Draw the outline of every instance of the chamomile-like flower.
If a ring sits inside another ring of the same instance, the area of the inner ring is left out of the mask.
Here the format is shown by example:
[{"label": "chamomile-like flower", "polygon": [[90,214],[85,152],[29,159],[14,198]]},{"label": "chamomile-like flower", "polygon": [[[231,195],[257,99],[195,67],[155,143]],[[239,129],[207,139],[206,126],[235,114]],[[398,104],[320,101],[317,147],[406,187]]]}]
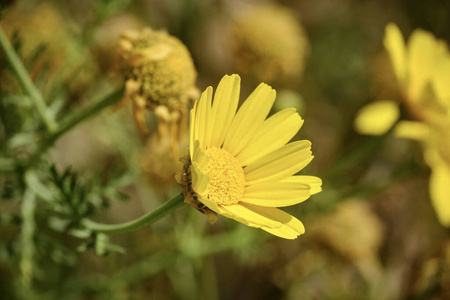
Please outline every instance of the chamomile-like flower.
[{"label": "chamomile-like flower", "polygon": [[435,38],[432,33],[420,29],[414,30],[406,43],[399,28],[395,24],[391,23],[386,26],[386,32],[384,41],[402,97],[402,104],[412,120],[399,120],[401,116],[398,102],[389,100],[377,101],[366,106],[361,109],[355,121],[355,127],[358,132],[371,135],[380,135],[385,133],[394,126],[394,133],[397,137],[413,139],[421,142],[424,148],[425,161],[431,169],[431,174],[429,187],[431,200],[437,215],[438,219],[443,226],[450,227],[450,127],[450,54],[446,42]]},{"label": "chamomile-like flower", "polygon": [[276,91],[262,82],[237,111],[240,88],[240,78],[237,74],[223,77],[218,86],[213,99],[213,89],[209,86],[196,103],[190,113],[190,149],[189,158],[185,160],[184,172],[179,180],[184,186],[183,192],[185,201],[207,214],[210,221],[215,222],[218,213],[248,226],[259,228],[282,238],[293,239],[304,232],[304,226],[298,219],[277,208],[294,205],[308,199],[311,195],[321,191],[321,179],[313,176],[293,175],[305,167],[313,159],[310,141],[304,140],[288,143],[296,134],[304,122],[294,109],[285,109],[267,118],[275,99]]}]

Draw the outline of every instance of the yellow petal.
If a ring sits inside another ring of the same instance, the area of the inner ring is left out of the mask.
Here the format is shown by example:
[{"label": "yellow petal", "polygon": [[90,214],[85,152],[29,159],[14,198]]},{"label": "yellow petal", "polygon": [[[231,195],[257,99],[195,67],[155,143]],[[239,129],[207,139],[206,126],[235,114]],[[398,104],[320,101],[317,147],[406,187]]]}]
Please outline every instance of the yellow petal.
[{"label": "yellow petal", "polygon": [[240,201],[251,204],[267,207],[282,207],[294,205],[306,200],[310,197],[310,185],[297,182],[268,182],[270,183],[265,183],[247,186],[244,191],[244,194]]},{"label": "yellow petal", "polygon": [[209,176],[201,170],[203,169],[199,167],[197,162],[192,162],[191,168],[192,180],[192,184],[194,191],[198,193],[202,193],[206,191],[207,186],[209,182]]},{"label": "yellow petal", "polygon": [[432,204],[436,212],[439,221],[442,225],[446,227],[450,227],[450,166],[449,166],[442,162],[431,166],[432,171],[430,179],[430,195]]},{"label": "yellow petal", "polygon": [[408,57],[409,81],[407,91],[408,91],[409,101],[414,101],[416,102],[420,100],[427,83],[430,81],[435,65],[435,59],[437,47],[437,41],[431,33],[418,29],[412,33],[408,43],[408,51],[409,55]]},{"label": "yellow petal", "polygon": [[272,228],[262,227],[262,229],[272,234],[283,238],[290,239],[294,239],[301,234],[305,233],[305,229],[301,221],[300,221],[291,215],[279,209],[270,207],[261,207],[253,205],[247,204],[243,204],[248,208],[256,213],[260,214],[260,215],[270,219],[275,220],[283,226],[276,228]]},{"label": "yellow petal", "polygon": [[206,152],[201,150],[200,146],[198,141],[195,141],[193,155],[191,164],[192,184],[194,191],[198,193],[203,193],[206,189],[209,182],[209,177],[206,172],[206,169],[209,161],[209,157]]},{"label": "yellow petal", "polygon": [[406,76],[407,72],[406,65],[406,49],[404,40],[402,35],[398,27],[393,23],[389,23],[386,27],[385,32],[384,45],[390,57],[391,63],[393,67],[395,74],[402,85],[406,84]]},{"label": "yellow petal", "polygon": [[302,233],[298,233],[297,230],[290,228],[292,227],[287,226],[283,226],[279,228],[260,228],[271,234],[285,239],[292,239],[290,240],[296,239],[300,234],[304,234]]},{"label": "yellow petal", "polygon": [[450,55],[445,44],[443,47],[441,43],[439,53],[436,58],[436,64],[435,69],[433,73],[432,80],[433,87],[438,100],[442,105],[446,106],[450,111]]},{"label": "yellow petal", "polygon": [[210,140],[206,146],[209,147],[221,147],[226,134],[235,115],[239,100],[240,84],[240,77],[237,75],[232,75],[230,76],[226,75],[221,80],[216,90],[210,116],[210,122],[209,127],[211,131]]},{"label": "yellow petal", "polygon": [[270,111],[276,96],[276,92],[269,86],[263,83],[261,83],[247,99],[242,105],[232,122],[224,141],[223,148],[227,150],[230,154],[234,156],[240,152],[248,143],[261,126]]},{"label": "yellow petal", "polygon": [[313,176],[301,175],[297,175],[295,176],[291,176],[287,178],[282,180],[281,182],[296,182],[304,184],[308,184],[310,187],[310,194],[313,195],[318,193],[322,190],[321,185],[322,187],[322,181],[319,177]]},{"label": "yellow petal", "polygon": [[395,123],[399,119],[400,113],[399,108],[397,103],[393,101],[384,100],[382,101],[377,101],[369,104],[360,109],[357,114],[354,124],[355,129],[358,133],[362,134],[373,135],[381,135],[387,132]]},{"label": "yellow petal", "polygon": [[194,135],[194,140],[198,140],[200,144],[200,149],[205,150],[207,145],[205,139],[206,131],[210,126],[209,120],[211,113],[211,105],[212,91],[212,87],[208,87],[202,94],[200,99],[197,104],[197,108],[195,116]]},{"label": "yellow petal", "polygon": [[209,160],[209,154],[208,156],[207,152],[203,151],[199,145],[199,141],[195,141],[194,148],[194,154],[192,160],[192,162],[196,162],[200,168],[204,171],[206,170]]},{"label": "yellow petal", "polygon": [[428,126],[424,123],[413,121],[402,121],[400,122],[399,122],[394,131],[395,136],[402,138],[406,138],[415,140],[419,141],[423,141],[427,140],[430,134],[430,130]]},{"label": "yellow petal", "polygon": [[208,199],[202,197],[198,197],[198,200],[208,207],[210,209],[215,212],[219,214],[223,214],[224,213],[222,209],[214,202]]},{"label": "yellow petal", "polygon": [[260,214],[240,204],[235,205],[230,205],[221,207],[224,216],[234,219],[248,226],[259,228],[263,227],[274,228],[278,228],[282,226],[281,223],[266,216]]},{"label": "yellow petal", "polygon": [[284,179],[296,173],[306,166],[313,158],[310,148],[311,148],[311,143],[305,139],[301,141],[296,141],[286,145],[266,155],[244,168],[245,176],[247,185],[265,182],[272,182]]},{"label": "yellow petal", "polygon": [[194,108],[190,110],[190,118],[189,129],[190,133],[189,138],[189,144],[190,158],[192,159],[194,151],[194,147],[195,139],[194,135],[195,121],[195,114],[197,102],[197,100],[194,105]]},{"label": "yellow petal", "polygon": [[237,158],[243,167],[253,162],[264,155],[277,149],[289,142],[296,134],[303,124],[303,121],[295,109],[291,108],[280,111],[267,119],[258,130],[248,144],[237,156]]}]

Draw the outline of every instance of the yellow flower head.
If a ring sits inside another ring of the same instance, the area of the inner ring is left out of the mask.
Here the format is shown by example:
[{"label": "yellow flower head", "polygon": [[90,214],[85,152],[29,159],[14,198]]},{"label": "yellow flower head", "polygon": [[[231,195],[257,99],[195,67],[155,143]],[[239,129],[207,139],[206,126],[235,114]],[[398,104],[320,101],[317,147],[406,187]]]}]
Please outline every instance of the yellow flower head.
[{"label": "yellow flower head", "polygon": [[235,19],[230,29],[230,45],[233,55],[232,62],[236,71],[244,75],[250,74],[260,81],[271,82],[280,78],[288,78],[296,75],[300,75],[304,68],[304,61],[309,49],[307,39],[303,29],[294,15],[287,9],[275,4],[261,4],[252,6]]},{"label": "yellow flower head", "polygon": [[386,32],[384,42],[385,47],[388,51],[395,74],[398,79],[403,94],[404,102],[413,117],[420,120],[431,121],[436,118],[446,118],[450,117],[450,77],[450,54],[444,41],[436,39],[431,33],[420,29],[415,30],[411,35],[406,45],[402,35],[396,24],[391,23],[386,26]]},{"label": "yellow flower head", "polygon": [[[186,47],[176,38],[161,31],[156,31],[145,27],[141,32],[131,31],[123,33],[119,42],[117,62],[121,73],[125,78],[125,96],[117,107],[121,107],[126,101],[131,100],[133,104],[133,114],[139,129],[143,132],[148,132],[145,124],[144,109],[155,111],[159,120],[158,129],[161,136],[174,130],[176,136],[174,140],[178,140],[184,118],[187,113],[187,108],[189,101],[196,98],[198,94],[195,84],[197,74],[190,54]],[[171,128],[173,124],[175,129]]]},{"label": "yellow flower head", "polygon": [[[26,62],[36,54],[40,54],[32,59],[33,63],[29,71],[32,78],[43,75],[46,81],[55,75],[59,76],[58,81],[61,77],[65,81],[70,78],[71,86],[71,90],[76,89],[92,79],[93,75],[93,68],[88,66],[92,65],[89,55],[81,49],[77,48],[78,44],[75,39],[70,30],[71,26],[70,21],[64,18],[53,3],[48,1],[33,5],[31,9],[21,1],[16,1],[6,12],[0,16],[0,26],[7,36],[11,39],[14,34],[17,34],[21,42],[20,54]],[[1,87],[10,89],[16,85],[8,82],[0,82]],[[74,77],[75,70],[81,70],[83,73],[78,76]],[[38,49],[44,46],[43,51],[39,52]],[[1,80],[4,81],[4,76],[0,76]],[[3,67],[1,71],[3,74]]]},{"label": "yellow flower head", "polygon": [[240,88],[240,77],[236,75],[224,77],[219,84],[213,98],[213,89],[209,86],[196,103],[190,113],[190,153],[186,163],[184,172],[179,180],[184,186],[185,201],[207,214],[211,222],[220,214],[249,226],[259,228],[282,238],[293,239],[304,232],[304,227],[299,220],[277,208],[296,204],[308,199],[310,195],[321,192],[321,179],[316,177],[301,175],[292,176],[305,167],[313,158],[310,150],[311,143],[305,140],[288,143],[296,134],[304,122],[294,109],[285,109],[266,119],[275,100],[275,90],[262,82],[237,111]]},{"label": "yellow flower head", "polygon": [[[420,141],[424,147],[425,161],[431,169],[430,186],[430,197],[440,223],[450,228],[450,108],[450,53],[445,42],[437,39],[430,33],[419,29],[414,31],[406,44],[400,31],[395,24],[390,23],[386,27],[384,43],[390,57],[393,69],[399,83],[402,94],[404,104],[414,121],[406,120],[399,121],[395,126],[394,132],[397,137],[407,138]],[[383,134],[397,122],[400,117],[400,111],[398,103],[386,100],[373,103],[361,109],[355,121],[355,127],[360,133],[375,135]]]}]

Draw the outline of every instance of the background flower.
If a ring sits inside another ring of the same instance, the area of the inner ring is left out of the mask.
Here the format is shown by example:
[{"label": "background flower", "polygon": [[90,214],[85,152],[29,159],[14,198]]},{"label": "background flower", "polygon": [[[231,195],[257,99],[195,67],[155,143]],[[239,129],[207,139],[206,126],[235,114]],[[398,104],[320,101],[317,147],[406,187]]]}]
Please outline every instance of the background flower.
[{"label": "background flower", "polygon": [[[450,75],[450,54],[444,41],[438,40],[430,33],[422,30],[414,30],[406,46],[400,31],[397,26],[391,23],[387,25],[384,43],[389,55],[402,95],[402,102],[410,117],[416,121],[400,121],[395,129],[395,134],[400,137],[409,138],[420,141],[423,145],[425,152],[425,160],[433,172],[430,177],[430,197],[440,223],[446,227],[450,226],[450,164],[448,146],[450,127],[450,87],[442,83],[448,80]],[[377,101],[362,108],[355,120],[355,127],[360,133],[377,135],[386,133],[400,119],[400,109],[397,103],[392,101]]]}]

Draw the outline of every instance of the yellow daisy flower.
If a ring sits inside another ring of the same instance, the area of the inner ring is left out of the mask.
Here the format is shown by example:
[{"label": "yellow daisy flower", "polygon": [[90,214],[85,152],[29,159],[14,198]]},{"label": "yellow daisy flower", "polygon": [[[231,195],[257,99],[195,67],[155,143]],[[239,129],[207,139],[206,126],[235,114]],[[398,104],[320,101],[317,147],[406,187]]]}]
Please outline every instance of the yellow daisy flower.
[{"label": "yellow daisy flower", "polygon": [[223,77],[218,86],[213,99],[213,90],[210,86],[205,90],[190,112],[190,151],[184,174],[185,188],[183,193],[187,202],[207,214],[211,222],[216,220],[218,213],[248,226],[262,229],[277,236],[288,239],[293,239],[304,232],[304,226],[299,220],[277,208],[296,204],[308,199],[311,195],[321,191],[321,179],[313,176],[293,175],[305,167],[313,159],[310,142],[306,140],[297,141],[287,144],[296,134],[304,122],[294,109],[285,109],[266,119],[275,100],[276,92],[268,85],[261,83],[237,111],[240,88],[240,78],[237,74]]},{"label": "yellow daisy flower", "polygon": [[429,189],[431,202],[436,212],[439,221],[443,226],[450,227],[450,94],[450,53],[445,42],[436,38],[429,32],[419,29],[413,32],[406,43],[398,27],[391,23],[386,26],[384,45],[389,55],[394,72],[398,80],[399,88],[402,94],[402,103],[413,120],[400,120],[400,103],[389,100],[378,101],[361,108],[355,120],[355,129],[360,133],[372,135],[380,135],[386,133],[395,123],[394,134],[398,137],[412,139],[421,142],[424,148],[425,161],[431,169]]}]

